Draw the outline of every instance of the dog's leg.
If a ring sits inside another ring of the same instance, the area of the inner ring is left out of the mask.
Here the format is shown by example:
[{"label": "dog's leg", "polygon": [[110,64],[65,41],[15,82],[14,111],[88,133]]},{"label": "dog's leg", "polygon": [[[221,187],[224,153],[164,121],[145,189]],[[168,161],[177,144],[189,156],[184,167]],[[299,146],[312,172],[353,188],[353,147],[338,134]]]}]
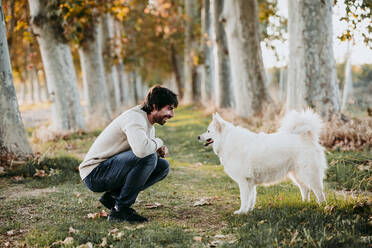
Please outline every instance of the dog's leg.
[{"label": "dog's leg", "polygon": [[323,184],[321,174],[319,171],[315,170],[306,173],[305,172],[296,174],[297,181],[300,182],[313,191],[316,197],[318,204],[325,201],[325,196],[323,190]]},{"label": "dog's leg", "polygon": [[246,214],[249,210],[251,203],[251,197],[252,189],[252,185],[250,185],[246,179],[242,179],[242,180],[238,182],[240,191],[240,195],[241,203],[240,209],[234,212],[234,214]]},{"label": "dog's leg", "polygon": [[256,185],[254,185],[252,190],[251,192],[251,196],[249,209],[250,211],[253,210],[256,202],[256,196],[257,194],[256,189]]},{"label": "dog's leg", "polygon": [[252,182],[246,179],[243,180],[238,182],[240,191],[240,200],[241,202],[240,209],[234,212],[234,214],[246,214],[248,211],[253,209],[256,201],[256,185]]},{"label": "dog's leg", "polygon": [[288,176],[292,181],[295,184],[299,187],[301,193],[302,199],[302,201],[310,201],[310,189],[303,183],[298,179],[294,173],[289,173]]},{"label": "dog's leg", "polygon": [[314,185],[314,187],[312,187],[312,191],[313,191],[317,199],[317,203],[320,204],[321,204],[321,203],[326,201],[325,196],[323,190],[323,186],[321,182],[317,183],[319,184]]}]

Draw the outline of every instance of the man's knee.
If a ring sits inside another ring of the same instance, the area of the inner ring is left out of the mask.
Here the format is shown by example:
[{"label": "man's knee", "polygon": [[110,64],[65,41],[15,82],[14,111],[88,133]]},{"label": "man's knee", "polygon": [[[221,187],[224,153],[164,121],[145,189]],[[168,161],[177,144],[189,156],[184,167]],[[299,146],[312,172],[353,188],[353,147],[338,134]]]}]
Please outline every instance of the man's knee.
[{"label": "man's knee", "polygon": [[163,172],[163,174],[168,175],[170,171],[170,165],[168,161],[164,159],[159,158],[157,166],[159,166]]},{"label": "man's knee", "polygon": [[142,158],[139,160],[142,165],[147,167],[151,167],[153,170],[156,166],[157,162],[158,159],[156,153],[152,153],[154,154],[151,154],[143,158]]}]

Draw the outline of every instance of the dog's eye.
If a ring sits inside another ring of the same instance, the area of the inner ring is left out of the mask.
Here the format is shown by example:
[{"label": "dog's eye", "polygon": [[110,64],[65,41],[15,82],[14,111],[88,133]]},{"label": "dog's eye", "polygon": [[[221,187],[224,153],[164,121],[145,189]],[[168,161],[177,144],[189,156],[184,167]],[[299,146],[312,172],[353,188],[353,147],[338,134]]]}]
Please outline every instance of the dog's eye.
[{"label": "dog's eye", "polygon": [[209,131],[211,130],[207,130],[207,133],[211,132]]}]

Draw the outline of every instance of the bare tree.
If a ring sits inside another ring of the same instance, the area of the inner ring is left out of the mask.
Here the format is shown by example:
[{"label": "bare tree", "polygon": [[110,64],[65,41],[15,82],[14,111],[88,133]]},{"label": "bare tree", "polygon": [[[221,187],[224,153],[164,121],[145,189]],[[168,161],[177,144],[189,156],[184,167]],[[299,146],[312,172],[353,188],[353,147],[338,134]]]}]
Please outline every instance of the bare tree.
[{"label": "bare tree", "polygon": [[221,17],[223,21],[226,33],[231,68],[235,105],[235,109],[238,115],[242,117],[248,117],[262,113],[264,105],[269,99],[268,93],[265,86],[266,78],[260,44],[260,35],[258,19],[258,5],[256,0],[235,0],[233,1],[224,1],[223,12]]},{"label": "bare tree", "polygon": [[111,120],[112,116],[106,84],[101,45],[100,40],[99,23],[94,25],[92,39],[87,40],[80,45],[79,52],[82,70],[83,78],[84,91],[86,102],[86,106],[88,123],[94,122],[95,123],[99,122],[99,126],[107,123]]},{"label": "bare tree", "polygon": [[213,27],[211,21],[210,4],[210,0],[204,0],[202,7],[201,16],[202,25],[201,46],[202,51],[204,55],[204,62],[202,66],[201,79],[201,104],[208,105],[212,101],[213,93],[214,71],[213,48],[212,37]]},{"label": "bare tree", "polygon": [[232,107],[233,101],[233,90],[232,85],[231,72],[227,42],[226,34],[223,25],[221,16],[223,8],[224,0],[211,0],[210,3],[211,24],[213,28],[212,36],[211,39],[212,41],[214,69],[213,71],[214,75],[212,78],[214,79],[214,95],[216,106],[219,108],[225,108]]},{"label": "bare tree", "polygon": [[27,139],[23,124],[20,116],[17,99],[13,82],[13,78],[8,47],[7,43],[5,22],[2,7],[2,1],[0,0],[0,73],[0,154],[11,153],[21,157],[32,154],[31,148]]},{"label": "bare tree", "polygon": [[120,98],[119,77],[118,72],[116,67],[114,63],[113,64],[113,59],[115,51],[113,47],[114,41],[114,36],[113,25],[114,25],[110,14],[106,14],[102,16],[102,48],[104,61],[106,82],[107,87],[108,91],[109,99],[108,99],[110,103],[112,111],[115,113],[120,111]]},{"label": "bare tree", "polygon": [[340,100],[339,91],[336,82],[336,76],[335,63],[332,45],[332,0],[289,0],[289,56],[288,79],[287,108],[289,109],[302,108],[307,106],[313,108],[325,118],[329,119],[340,110]]},{"label": "bare tree", "polygon": [[33,32],[37,35],[48,85],[48,89],[52,104],[52,119],[53,121],[52,128],[56,130],[73,130],[84,129],[85,125],[82,108],[80,104],[78,91],[76,74],[70,48],[68,44],[58,37],[58,30],[54,30],[47,18],[48,12],[45,5],[39,0],[29,0],[30,10],[32,21]]}]

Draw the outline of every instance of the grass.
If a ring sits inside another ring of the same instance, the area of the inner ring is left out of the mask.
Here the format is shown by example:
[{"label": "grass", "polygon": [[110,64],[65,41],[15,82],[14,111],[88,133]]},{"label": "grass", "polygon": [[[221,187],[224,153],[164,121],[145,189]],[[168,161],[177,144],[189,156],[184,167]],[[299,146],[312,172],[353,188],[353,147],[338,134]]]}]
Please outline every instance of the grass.
[{"label": "grass", "polygon": [[[194,107],[181,107],[176,113],[176,117],[164,126],[157,126],[157,136],[161,137],[169,148],[169,159],[172,170],[167,178],[141,193],[134,207],[140,213],[150,218],[150,222],[143,225],[135,225],[106,222],[106,217],[97,214],[105,209],[96,201],[100,194],[91,193],[80,181],[76,168],[84,153],[88,150],[98,132],[76,135],[62,140],[35,145],[39,152],[48,156],[37,163],[28,164],[28,170],[44,169],[48,176],[40,178],[25,177],[21,182],[13,180],[15,175],[26,175],[22,167],[17,171],[8,172],[8,176],[0,179],[1,196],[0,213],[0,246],[56,247],[76,247],[80,245],[99,247],[103,245],[117,247],[333,247],[368,247],[372,242],[370,198],[360,197],[342,197],[332,190],[370,190],[370,169],[364,169],[370,165],[371,157],[370,153],[351,153],[334,152],[327,155],[330,164],[326,182],[327,205],[318,206],[312,197],[311,203],[303,203],[298,189],[288,181],[269,187],[258,187],[256,208],[247,215],[239,216],[233,215],[233,211],[239,208],[239,188],[224,172],[211,148],[206,148],[197,141],[197,136],[204,131],[210,120],[210,116],[205,116]],[[193,204],[203,198],[207,204],[199,206]],[[159,207],[149,208],[153,203],[160,203]],[[97,213],[92,218],[87,217],[92,213]]]}]

